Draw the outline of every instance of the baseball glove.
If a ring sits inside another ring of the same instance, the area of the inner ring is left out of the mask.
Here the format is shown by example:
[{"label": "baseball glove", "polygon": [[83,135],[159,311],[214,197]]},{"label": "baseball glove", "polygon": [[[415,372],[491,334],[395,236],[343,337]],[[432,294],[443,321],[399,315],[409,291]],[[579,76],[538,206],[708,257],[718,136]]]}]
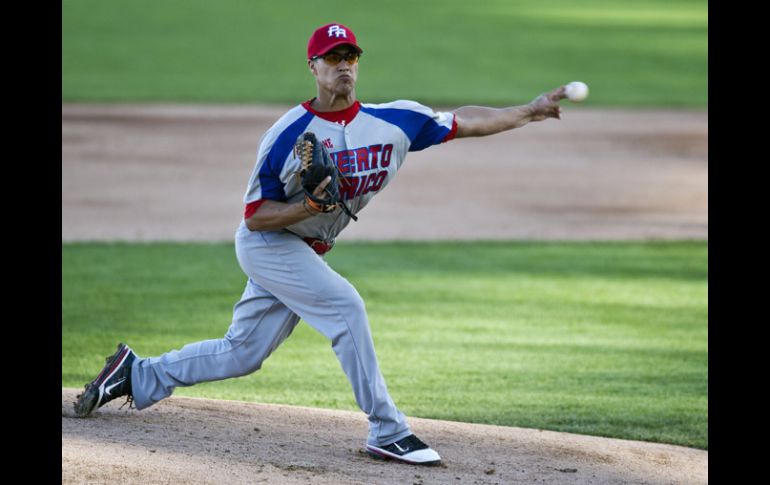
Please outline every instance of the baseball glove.
[{"label": "baseball glove", "polygon": [[[323,212],[332,212],[339,206],[352,220],[358,220],[342,199],[340,195],[339,187],[342,179],[336,165],[325,146],[317,140],[316,134],[310,132],[305,132],[299,136],[294,146],[295,156],[301,160],[301,168],[296,172],[305,194],[305,202],[312,207]],[[315,189],[327,176],[331,176],[331,180],[324,190],[327,197],[322,199],[314,195]]]}]

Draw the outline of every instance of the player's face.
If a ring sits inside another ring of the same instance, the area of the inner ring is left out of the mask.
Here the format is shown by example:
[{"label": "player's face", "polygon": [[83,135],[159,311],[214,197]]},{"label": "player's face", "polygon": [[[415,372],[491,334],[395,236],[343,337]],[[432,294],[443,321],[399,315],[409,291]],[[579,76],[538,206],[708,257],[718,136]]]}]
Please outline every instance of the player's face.
[{"label": "player's face", "polygon": [[349,94],[353,91],[357,79],[358,69],[356,50],[349,46],[342,45],[333,49],[322,57],[309,61],[309,66],[317,80],[319,87],[338,95],[345,95]]}]

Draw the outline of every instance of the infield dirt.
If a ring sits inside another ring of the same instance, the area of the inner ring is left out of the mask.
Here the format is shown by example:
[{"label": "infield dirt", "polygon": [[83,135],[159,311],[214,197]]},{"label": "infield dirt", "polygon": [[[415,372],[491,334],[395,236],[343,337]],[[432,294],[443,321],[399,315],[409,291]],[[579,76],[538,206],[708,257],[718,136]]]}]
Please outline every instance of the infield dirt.
[{"label": "infield dirt", "polygon": [[[490,137],[459,139],[409,155],[395,180],[365,208],[340,236],[340,240],[427,239],[708,239],[708,116],[706,112],[593,110],[566,106],[562,120],[548,120]],[[255,162],[260,136],[288,107],[158,106],[63,105],[62,110],[62,240],[148,240],[231,241],[243,212],[243,195]]]}]

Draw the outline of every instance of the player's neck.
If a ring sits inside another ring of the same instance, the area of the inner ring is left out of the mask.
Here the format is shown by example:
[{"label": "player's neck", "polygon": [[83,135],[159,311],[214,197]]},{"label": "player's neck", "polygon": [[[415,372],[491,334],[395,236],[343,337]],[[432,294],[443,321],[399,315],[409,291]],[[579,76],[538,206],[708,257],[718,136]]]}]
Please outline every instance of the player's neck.
[{"label": "player's neck", "polygon": [[344,95],[339,95],[335,93],[323,92],[319,92],[317,97],[312,101],[311,105],[313,109],[319,112],[325,112],[342,111],[352,106],[356,101],[355,89],[349,93]]}]

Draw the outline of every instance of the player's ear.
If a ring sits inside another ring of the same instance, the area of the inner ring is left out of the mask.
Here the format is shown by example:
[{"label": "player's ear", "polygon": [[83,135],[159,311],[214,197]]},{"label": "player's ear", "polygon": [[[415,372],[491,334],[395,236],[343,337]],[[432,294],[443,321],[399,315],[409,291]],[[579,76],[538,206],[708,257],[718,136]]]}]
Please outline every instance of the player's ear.
[{"label": "player's ear", "polygon": [[308,59],[308,67],[314,76],[317,76],[317,70],[315,65],[315,61]]}]

